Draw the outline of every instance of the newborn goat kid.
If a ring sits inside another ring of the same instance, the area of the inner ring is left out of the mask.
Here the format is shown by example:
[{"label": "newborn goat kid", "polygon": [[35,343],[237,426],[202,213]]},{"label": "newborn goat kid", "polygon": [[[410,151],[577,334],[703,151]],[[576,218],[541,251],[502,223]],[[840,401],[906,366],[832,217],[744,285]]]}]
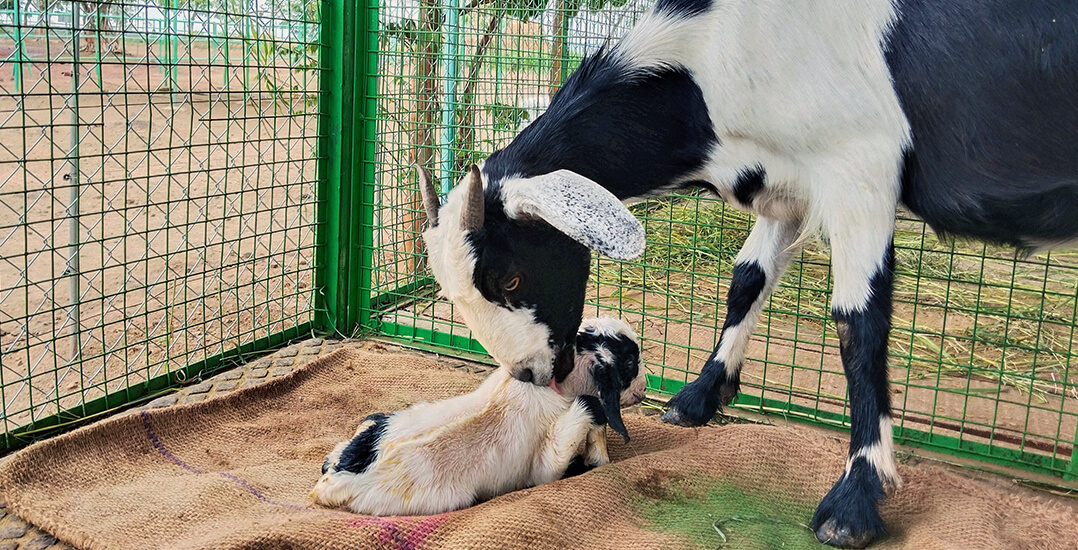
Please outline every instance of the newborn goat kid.
[{"label": "newborn goat kid", "polygon": [[310,495],[317,503],[330,506],[345,506],[355,512],[376,515],[426,515],[460,509],[501,494],[553,481],[608,463],[604,427],[607,422],[628,441],[628,435],[620,416],[620,407],[637,403],[644,397],[645,381],[639,362],[640,353],[635,332],[623,321],[611,318],[586,319],[578,331],[576,367],[560,386],[545,387],[515,380],[504,366],[495,370],[474,392],[432,403],[422,402],[388,415],[379,413],[368,416],[359,426],[352,440],[339,443],[325,459],[323,474]]}]

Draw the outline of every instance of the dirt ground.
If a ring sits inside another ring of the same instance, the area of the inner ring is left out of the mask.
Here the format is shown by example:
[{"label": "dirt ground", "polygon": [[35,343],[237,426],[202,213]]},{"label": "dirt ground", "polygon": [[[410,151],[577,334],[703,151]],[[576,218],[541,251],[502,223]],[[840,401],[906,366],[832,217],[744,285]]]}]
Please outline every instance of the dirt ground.
[{"label": "dirt ground", "polygon": [[[317,118],[313,102],[299,93],[268,94],[267,82],[316,90],[317,74],[289,70],[287,57],[244,63],[241,50],[182,45],[185,59],[172,78],[160,65],[160,50],[129,42],[120,54],[106,56],[100,67],[66,61],[33,64],[25,73],[25,89],[16,95],[12,63],[0,61],[0,179],[0,396],[6,416],[0,419],[0,431],[8,431],[28,421],[89,400],[308,320],[312,306]],[[29,40],[26,52],[38,59],[63,55],[63,41]],[[8,59],[13,45],[0,43],[0,59]],[[78,80],[77,99],[70,91]]]}]

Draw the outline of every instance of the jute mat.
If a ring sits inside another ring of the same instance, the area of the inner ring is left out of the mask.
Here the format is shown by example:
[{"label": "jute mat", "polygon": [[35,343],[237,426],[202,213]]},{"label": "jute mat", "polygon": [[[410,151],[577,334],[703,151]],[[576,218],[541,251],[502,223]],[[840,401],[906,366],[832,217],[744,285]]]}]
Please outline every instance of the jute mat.
[{"label": "jute mat", "polygon": [[[288,376],[206,402],[133,414],[98,423],[28,448],[0,468],[0,492],[13,511],[65,541],[84,549],[202,548],[509,549],[822,548],[803,525],[844,465],[845,448],[841,442],[796,430],[750,425],[694,429],[675,428],[636,414],[624,418],[633,438],[628,445],[610,437],[613,464],[574,478],[502,496],[466,510],[428,517],[374,518],[314,506],[306,496],[317,479],[324,454],[337,442],[350,437],[359,421],[373,411],[393,411],[416,401],[463,393],[478,384],[481,377],[419,355],[344,349],[318,360]],[[1078,517],[1069,506],[1053,499],[1014,494],[933,466],[899,467],[906,487],[887,500],[882,512],[894,533],[877,548],[953,549],[1078,548]]]}]

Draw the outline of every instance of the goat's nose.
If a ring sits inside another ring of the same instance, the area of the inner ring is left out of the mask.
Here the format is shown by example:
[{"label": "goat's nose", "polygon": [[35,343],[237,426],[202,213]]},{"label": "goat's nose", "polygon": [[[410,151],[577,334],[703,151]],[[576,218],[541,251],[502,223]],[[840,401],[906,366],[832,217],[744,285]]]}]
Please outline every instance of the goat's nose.
[{"label": "goat's nose", "polygon": [[533,370],[529,368],[525,368],[515,374],[515,378],[522,382],[528,383],[532,383],[534,379],[534,374]]}]

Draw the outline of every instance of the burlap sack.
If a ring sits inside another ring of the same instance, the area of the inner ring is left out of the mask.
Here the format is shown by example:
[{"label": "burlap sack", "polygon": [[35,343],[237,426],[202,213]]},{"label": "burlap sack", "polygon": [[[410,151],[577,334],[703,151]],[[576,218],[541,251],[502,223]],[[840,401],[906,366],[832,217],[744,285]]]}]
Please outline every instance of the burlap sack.
[{"label": "burlap sack", "polygon": [[[814,506],[841,472],[846,448],[838,441],[794,430],[747,425],[692,430],[668,426],[634,414],[625,419],[633,438],[628,446],[610,437],[613,464],[582,476],[507,495],[465,510],[430,517],[374,518],[313,506],[307,495],[318,476],[323,456],[335,443],[350,436],[358,422],[370,412],[395,410],[420,399],[434,399],[464,392],[478,384],[480,377],[429,358],[411,354],[341,350],[278,380],[202,403],[129,415],[102,422],[28,448],[0,468],[0,493],[17,514],[82,549],[288,548],[499,549],[610,548],[820,548],[806,527]],[[887,501],[882,512],[895,533],[877,548],[953,549],[1078,548],[1078,518],[1069,506],[1046,498],[1015,495],[932,466],[899,467],[907,486]]]}]

